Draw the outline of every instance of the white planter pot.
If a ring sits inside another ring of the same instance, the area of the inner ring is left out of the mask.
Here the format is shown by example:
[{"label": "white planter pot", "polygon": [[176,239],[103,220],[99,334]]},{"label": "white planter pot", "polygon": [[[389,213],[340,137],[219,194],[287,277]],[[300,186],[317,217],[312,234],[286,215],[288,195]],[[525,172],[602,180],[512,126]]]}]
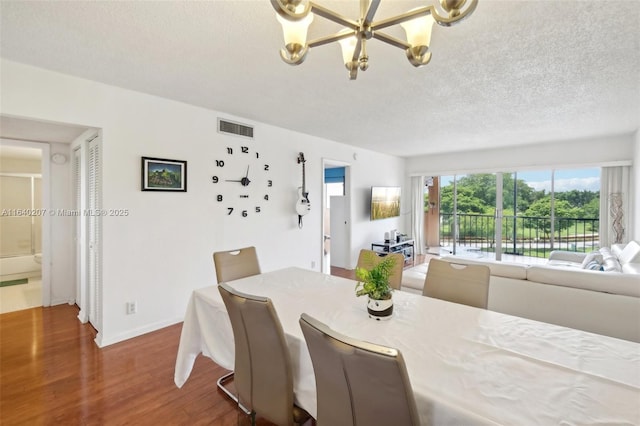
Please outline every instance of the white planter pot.
[{"label": "white planter pot", "polygon": [[384,300],[376,300],[368,298],[367,308],[368,312],[370,318],[377,320],[387,320],[391,318],[393,310],[393,300],[392,298]]}]

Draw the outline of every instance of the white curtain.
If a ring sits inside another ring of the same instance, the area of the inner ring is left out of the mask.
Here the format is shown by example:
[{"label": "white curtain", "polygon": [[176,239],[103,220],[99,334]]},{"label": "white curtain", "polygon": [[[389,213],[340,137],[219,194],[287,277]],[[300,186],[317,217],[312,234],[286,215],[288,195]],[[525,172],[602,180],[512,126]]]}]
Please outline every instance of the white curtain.
[{"label": "white curtain", "polygon": [[425,253],[424,221],[424,178],[421,176],[411,177],[412,209],[411,207],[412,230],[412,234],[414,241],[414,250],[416,255],[420,255]]},{"label": "white curtain", "polygon": [[601,247],[608,247],[614,244],[628,242],[632,235],[632,231],[630,227],[631,206],[633,205],[632,180],[632,173],[631,166],[618,166],[614,167],[603,167],[601,175],[599,240]]}]

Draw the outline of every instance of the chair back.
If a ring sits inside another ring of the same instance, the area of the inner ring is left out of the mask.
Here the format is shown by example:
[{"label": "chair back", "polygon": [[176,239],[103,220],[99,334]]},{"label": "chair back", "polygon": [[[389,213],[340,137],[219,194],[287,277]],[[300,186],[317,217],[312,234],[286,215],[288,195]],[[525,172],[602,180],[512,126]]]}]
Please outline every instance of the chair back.
[{"label": "chair back", "polygon": [[260,274],[261,272],[255,247],[252,246],[239,249],[226,251],[217,252],[213,253],[213,258],[217,281],[218,283],[225,282]]},{"label": "chair back", "polygon": [[290,358],[283,330],[274,307],[270,299],[246,294],[237,291],[222,281],[218,288],[227,309],[233,330],[235,345],[234,381],[238,394],[239,403],[273,423],[280,425],[292,425],[294,404],[293,393],[293,381]]},{"label": "chair back", "polygon": [[398,290],[401,288],[402,276],[404,264],[404,255],[400,253],[382,253],[371,250],[362,249],[359,254],[357,266],[359,268],[363,268],[370,270],[384,259],[389,256],[395,259],[392,273],[389,279],[389,283],[392,288]]},{"label": "chair back", "polygon": [[402,355],[398,350],[353,339],[338,333],[306,314],[302,314],[299,321],[311,356],[316,381],[317,399],[317,421],[319,426],[344,425],[366,425],[371,426],[396,425],[419,425],[419,419],[413,393]]},{"label": "chair back", "polygon": [[468,265],[458,264],[438,259],[430,259],[428,267],[423,292],[424,296],[436,298],[452,302],[485,309],[487,308],[489,288],[490,270],[486,265]]}]

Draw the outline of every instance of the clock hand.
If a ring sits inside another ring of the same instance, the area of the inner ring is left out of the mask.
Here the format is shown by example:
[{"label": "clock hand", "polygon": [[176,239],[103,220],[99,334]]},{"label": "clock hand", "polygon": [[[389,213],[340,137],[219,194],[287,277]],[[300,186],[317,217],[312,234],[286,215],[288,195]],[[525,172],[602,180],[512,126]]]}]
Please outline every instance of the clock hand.
[{"label": "clock hand", "polygon": [[246,177],[244,177],[240,180],[224,180],[227,182],[237,182],[241,183],[242,186],[248,186],[251,181]]}]

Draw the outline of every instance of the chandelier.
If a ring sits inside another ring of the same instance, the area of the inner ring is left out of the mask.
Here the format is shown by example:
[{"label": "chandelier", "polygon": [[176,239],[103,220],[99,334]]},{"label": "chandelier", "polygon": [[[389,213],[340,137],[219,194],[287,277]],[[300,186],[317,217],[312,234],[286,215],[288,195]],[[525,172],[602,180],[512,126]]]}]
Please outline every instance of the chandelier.
[{"label": "chandelier", "polygon": [[[355,21],[310,1],[305,4],[300,0],[270,0],[277,13],[277,17],[283,28],[285,43],[285,48],[280,51],[281,58],[290,65],[299,65],[304,61],[309,49],[337,41],[341,44],[343,59],[351,80],[356,80],[358,71],[367,71],[369,58],[367,53],[366,42],[373,38],[404,50],[410,63],[416,67],[426,65],[431,60],[430,43],[432,26],[434,22],[442,26],[451,26],[470,16],[477,6],[477,0],[470,0],[467,9],[461,10],[468,0],[439,0],[447,16],[441,16],[432,5],[417,8],[400,15],[374,22],[374,17],[381,0],[360,0],[360,18]],[[345,27],[343,31],[307,42],[307,32],[315,14]],[[406,30],[407,42],[381,32],[382,29],[399,24]]]}]

